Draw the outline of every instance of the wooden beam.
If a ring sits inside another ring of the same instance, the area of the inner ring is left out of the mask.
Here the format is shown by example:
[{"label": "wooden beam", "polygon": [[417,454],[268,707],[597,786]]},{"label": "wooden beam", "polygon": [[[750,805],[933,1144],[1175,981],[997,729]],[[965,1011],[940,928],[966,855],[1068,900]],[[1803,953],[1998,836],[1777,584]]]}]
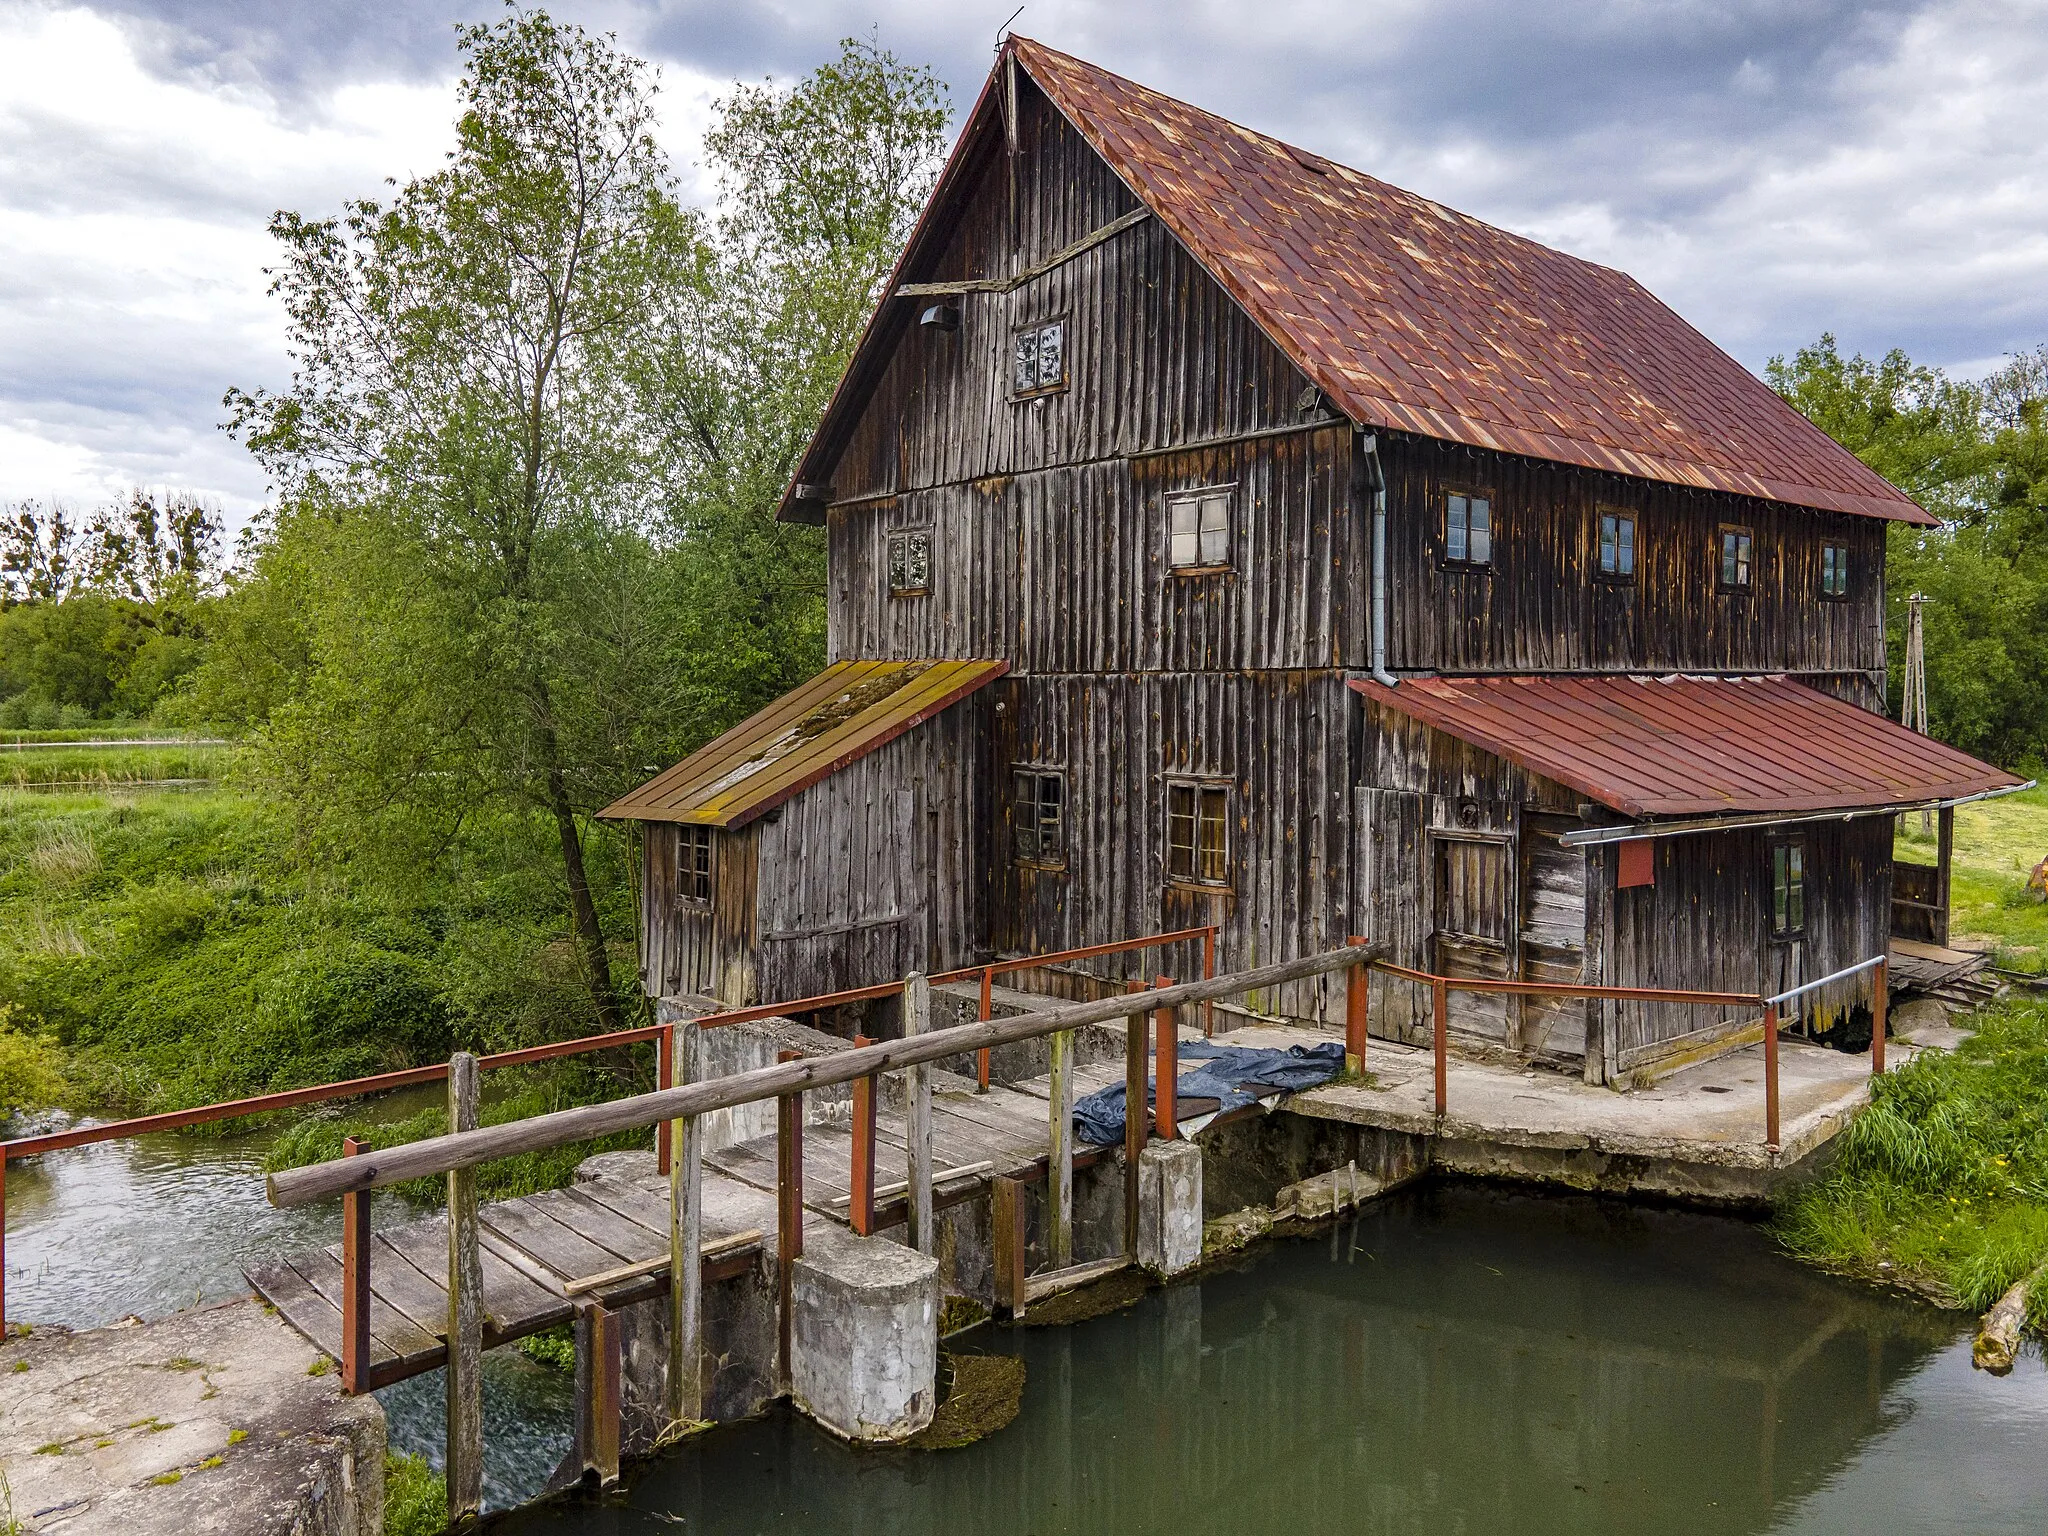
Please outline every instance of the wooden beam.
[{"label": "wooden beam", "polygon": [[[1155,1076],[1156,1132],[1162,1139],[1171,1140],[1177,1138],[1177,1017],[1173,1007],[1162,1005],[1157,1007],[1154,1017],[1156,1022]],[[1171,979],[1163,976],[1158,978],[1157,986],[1163,990],[1171,987]]]},{"label": "wooden beam", "polygon": [[[909,1194],[908,1217],[910,1243],[920,1254],[933,1255],[935,1244],[933,1197],[933,1128],[931,1074],[930,1064],[913,1064],[907,1071],[906,1141]],[[930,986],[924,974],[913,974],[906,983],[904,1001],[904,1032],[907,1038],[930,1032]]]},{"label": "wooden beam", "polygon": [[[670,1305],[669,1352],[664,1391],[664,1412],[671,1425],[688,1425],[703,1419],[702,1378],[702,1181],[703,1128],[700,1117],[685,1116],[673,1123],[674,1156],[670,1168]],[[701,1039],[694,1024],[685,1028],[675,1066],[685,1083],[695,1081],[701,1068]]]},{"label": "wooden beam", "polygon": [[[483,1288],[475,1173],[470,1168],[450,1170],[447,1176],[448,1265],[447,1286],[449,1301],[446,1376],[446,1478],[448,1523],[454,1527],[476,1519],[480,1512],[483,1446],[481,1360],[482,1352]],[[479,1076],[476,1056],[460,1051],[450,1058],[448,1080],[448,1119],[454,1132],[475,1132],[479,1117]]]},{"label": "wooden beam", "polygon": [[897,297],[913,298],[955,296],[978,292],[996,294],[1008,293],[1028,282],[1052,271],[1150,217],[1149,209],[1141,208],[1127,213],[1062,248],[1030,267],[1007,279],[982,279],[970,278],[899,284],[894,291]]},{"label": "wooden beam", "polygon": [[998,1176],[991,1183],[991,1215],[994,1294],[997,1314],[1014,1321],[1022,1318],[1027,1304],[1026,1215],[1024,1183],[1020,1179]]},{"label": "wooden beam", "polygon": [[[856,1234],[866,1236],[874,1232],[874,1182],[876,1147],[876,1123],[879,1107],[879,1074],[872,1072],[854,1079],[852,1097],[852,1142],[850,1176],[851,1198],[848,1223]],[[873,1046],[868,1037],[856,1035],[854,1043],[857,1049]]]},{"label": "wooden beam", "polygon": [[1119,996],[1061,1005],[1032,1013],[938,1030],[912,1039],[887,1041],[655,1092],[557,1111],[479,1130],[428,1138],[346,1160],[340,1159],[268,1175],[267,1188],[272,1205],[288,1209],[364,1189],[474,1166],[492,1160],[650,1126],[658,1122],[856,1080],[871,1074],[1142,1013],[1149,1007],[1174,1007],[1232,996],[1345,969],[1358,962],[1358,951],[1346,947],[1200,981],[1182,983],[1141,999]]},{"label": "wooden beam", "polygon": [[[777,1101],[778,1341],[777,1370],[780,1390],[786,1393],[791,1387],[793,1353],[793,1270],[803,1251],[803,1126],[804,1100],[801,1091],[783,1096]],[[798,1051],[779,1051],[778,1061],[800,1060]],[[870,1163],[872,1167],[872,1127],[870,1123]]]},{"label": "wooden beam", "polygon": [[[342,1384],[344,1392],[353,1395],[369,1390],[371,1270],[370,1194],[365,1191],[344,1195],[342,1255],[343,1282],[342,1331]],[[368,1141],[348,1136],[343,1143],[343,1157],[357,1156],[368,1150]]]},{"label": "wooden beam", "polygon": [[1135,1260],[1139,1244],[1140,1172],[1141,1158],[1147,1137],[1147,1041],[1141,1018],[1126,1020],[1125,1132],[1124,1141],[1125,1174],[1124,1183],[1124,1246],[1126,1256]]}]

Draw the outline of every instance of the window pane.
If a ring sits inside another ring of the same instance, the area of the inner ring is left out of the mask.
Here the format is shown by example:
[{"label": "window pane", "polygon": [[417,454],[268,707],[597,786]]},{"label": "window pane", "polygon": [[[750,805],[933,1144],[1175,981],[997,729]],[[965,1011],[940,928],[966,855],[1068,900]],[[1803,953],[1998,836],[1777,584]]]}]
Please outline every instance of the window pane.
[{"label": "window pane", "polygon": [[1603,515],[1601,519],[1599,559],[1600,570],[1604,574],[1615,574],[1619,568],[1617,518]]},{"label": "window pane", "polygon": [[1447,499],[1446,526],[1446,559],[1461,562],[1467,558],[1467,504],[1465,496],[1453,495]]},{"label": "window pane", "polygon": [[1059,384],[1064,378],[1064,322],[1055,322],[1038,329],[1036,380],[1038,388]]},{"label": "window pane", "polygon": [[1176,567],[1193,567],[1199,563],[1199,546],[1197,536],[1193,531],[1184,533],[1176,531],[1172,537],[1169,562]]},{"label": "window pane", "polygon": [[914,590],[929,587],[931,533],[919,530],[905,537],[905,570],[906,586]]},{"label": "window pane", "polygon": [[1796,931],[1803,928],[1803,846],[1793,845],[1788,848],[1788,930]]},{"label": "window pane", "polygon": [[1017,857],[1024,859],[1036,858],[1038,846],[1038,818],[1035,798],[1036,774],[1019,773],[1014,776],[1013,827]]},{"label": "window pane", "polygon": [[891,535],[888,540],[888,581],[892,590],[901,590],[906,584],[906,543],[900,535]]},{"label": "window pane", "polygon": [[1056,860],[1063,854],[1063,780],[1056,774],[1038,775],[1039,813],[1039,852],[1041,859]]},{"label": "window pane", "polygon": [[1751,536],[1745,533],[1737,536],[1737,584],[1745,586],[1749,584],[1751,563]]},{"label": "window pane", "polygon": [[1194,790],[1192,786],[1172,785],[1168,787],[1168,873],[1171,878],[1192,879],[1195,874],[1196,819]]},{"label": "window pane", "polygon": [[1469,502],[1469,559],[1472,564],[1490,564],[1491,548],[1490,500],[1474,497]]},{"label": "window pane", "polygon": [[1017,332],[1014,343],[1013,370],[1013,388],[1018,392],[1027,392],[1037,387],[1038,367],[1037,362],[1038,330],[1033,329]]},{"label": "window pane", "polygon": [[1634,572],[1634,544],[1635,520],[1629,516],[1618,519],[1618,558],[1617,575],[1632,576]]},{"label": "window pane", "polygon": [[1200,560],[1204,566],[1220,566],[1228,563],[1228,498],[1220,495],[1204,498],[1200,504]]},{"label": "window pane", "polygon": [[1200,792],[1201,812],[1199,832],[1200,846],[1200,879],[1206,883],[1224,884],[1228,882],[1227,851],[1227,791],[1220,788],[1205,788]]},{"label": "window pane", "polygon": [[1786,860],[1787,850],[1783,845],[1772,848],[1772,924],[1774,931],[1783,933],[1786,929],[1788,921],[1788,900]]}]

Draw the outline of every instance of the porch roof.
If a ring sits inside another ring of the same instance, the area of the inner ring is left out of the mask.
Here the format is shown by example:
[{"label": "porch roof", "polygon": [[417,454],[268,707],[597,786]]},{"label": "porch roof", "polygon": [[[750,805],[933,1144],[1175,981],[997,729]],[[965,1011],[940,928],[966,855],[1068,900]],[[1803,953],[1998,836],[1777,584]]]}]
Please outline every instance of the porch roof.
[{"label": "porch roof", "polygon": [[744,825],[919,724],[1008,670],[1006,660],[846,660],[835,664],[598,813],[608,819],[689,823],[727,828]]},{"label": "porch roof", "polygon": [[1578,675],[1408,678],[1392,689],[1364,678],[1350,683],[1364,697],[1568,786],[1630,817],[1873,809],[1967,796],[2021,785],[2023,780],[1879,716],[1781,675],[1748,677]]}]

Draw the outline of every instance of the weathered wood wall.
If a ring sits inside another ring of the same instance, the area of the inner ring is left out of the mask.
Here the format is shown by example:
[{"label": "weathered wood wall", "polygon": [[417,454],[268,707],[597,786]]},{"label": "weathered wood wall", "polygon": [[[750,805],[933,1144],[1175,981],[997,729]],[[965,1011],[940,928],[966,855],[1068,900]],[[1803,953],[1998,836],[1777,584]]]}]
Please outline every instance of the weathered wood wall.
[{"label": "weathered wood wall", "polygon": [[714,896],[709,905],[679,898],[676,881],[678,828],[670,823],[643,824],[643,880],[641,894],[641,981],[649,996],[713,995],[730,1004],[752,1000],[756,957],[758,861],[758,828],[750,827],[714,834],[712,865]]}]

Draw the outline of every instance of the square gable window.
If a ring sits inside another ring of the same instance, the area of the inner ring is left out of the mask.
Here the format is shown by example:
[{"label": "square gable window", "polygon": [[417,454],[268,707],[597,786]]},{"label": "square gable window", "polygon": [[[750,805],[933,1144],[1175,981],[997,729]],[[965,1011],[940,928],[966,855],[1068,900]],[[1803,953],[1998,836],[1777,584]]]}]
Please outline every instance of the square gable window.
[{"label": "square gable window", "polygon": [[1064,318],[1022,328],[1014,333],[1011,360],[1011,390],[1013,399],[1025,399],[1064,390],[1068,383],[1067,355]]},{"label": "square gable window", "polygon": [[1821,569],[1821,595],[1826,599],[1845,600],[1849,593],[1849,550],[1846,545],[1830,543],[1823,545]]},{"label": "square gable window", "polygon": [[1464,491],[1451,491],[1445,497],[1444,538],[1444,560],[1447,565],[1475,569],[1487,568],[1492,564],[1493,521],[1490,495]]},{"label": "square gable window", "polygon": [[1234,486],[1216,486],[1169,496],[1169,565],[1175,572],[1191,574],[1224,569],[1230,565],[1231,508]]},{"label": "square gable window", "polygon": [[676,875],[676,893],[679,899],[692,905],[709,906],[713,899],[713,850],[714,828],[705,825],[681,824],[678,829],[678,851]]},{"label": "square gable window", "polygon": [[888,534],[888,584],[891,597],[923,596],[930,591],[931,530],[927,528],[896,529]]}]

